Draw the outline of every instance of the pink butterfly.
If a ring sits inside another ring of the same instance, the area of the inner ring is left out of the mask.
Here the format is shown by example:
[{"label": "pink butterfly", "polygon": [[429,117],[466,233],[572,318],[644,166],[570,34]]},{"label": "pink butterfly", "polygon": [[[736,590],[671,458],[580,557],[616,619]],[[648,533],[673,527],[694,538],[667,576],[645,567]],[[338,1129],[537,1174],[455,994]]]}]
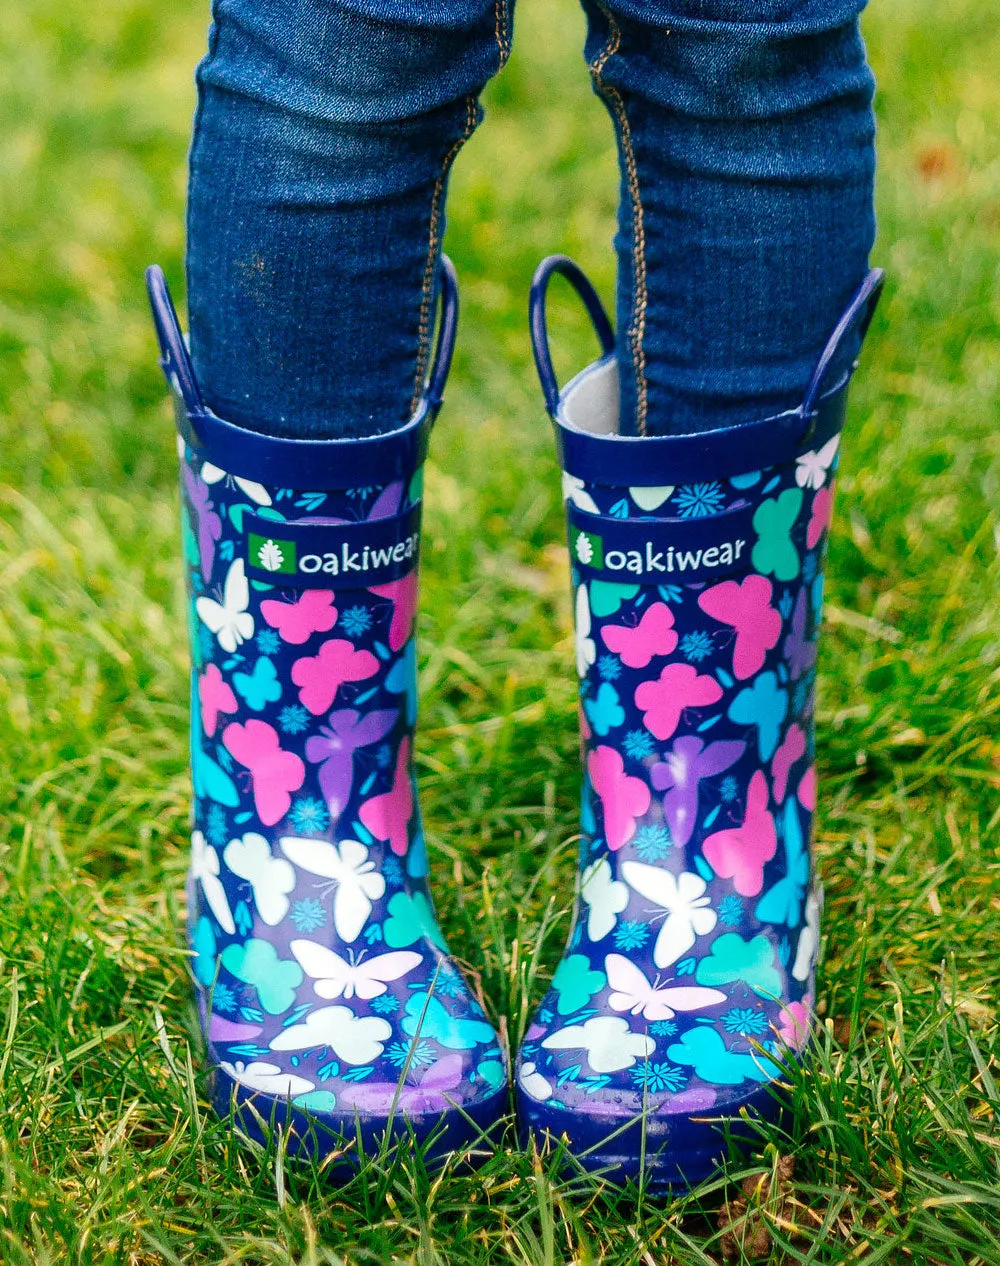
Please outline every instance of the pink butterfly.
[{"label": "pink butterfly", "polygon": [[773,817],[767,809],[768,795],[767,781],[763,771],[758,770],[751,779],[748,791],[745,817],[741,826],[716,832],[704,841],[702,852],[717,874],[725,878],[732,878],[735,890],[743,896],[754,896],[762,890],[764,865],[776,854],[777,842]]},{"label": "pink butterfly", "polygon": [[623,663],[629,667],[638,669],[645,668],[655,655],[670,655],[678,643],[678,636],[674,629],[674,617],[667,604],[658,601],[647,608],[637,626],[631,627],[624,625],[605,625],[601,632],[602,639],[610,650],[620,655]]},{"label": "pink butterfly", "polygon": [[771,765],[772,787],[776,803],[781,804],[785,797],[789,773],[796,762],[805,754],[806,748],[805,734],[797,724],[792,724],[789,728],[783,741],[776,751]]},{"label": "pink butterfly", "polygon": [[811,765],[803,776],[799,783],[796,794],[801,805],[810,812],[815,811],[816,799],[816,771],[815,766]]},{"label": "pink butterfly", "polygon": [[245,725],[234,723],[228,725],[222,735],[222,743],[238,763],[249,769],[256,810],[261,822],[267,826],[274,825],[287,813],[291,803],[291,793],[300,789],[305,777],[305,764],[296,754],[282,750],[277,732],[270,724],[252,718]]},{"label": "pink butterfly", "polygon": [[314,715],[319,715],[330,708],[343,684],[368,679],[378,671],[379,661],[370,651],[355,649],[351,642],[341,639],[330,639],[322,644],[317,655],[296,660],[291,669],[292,680],[300,688],[299,697],[302,704]]},{"label": "pink butterfly", "polygon": [[410,636],[417,607],[417,571],[415,570],[403,578],[383,585],[369,587],[371,593],[386,599],[393,603],[393,612],[389,633],[389,646],[392,651],[399,651]]},{"label": "pink butterfly", "polygon": [[806,543],[809,549],[813,549],[820,539],[823,533],[829,526],[831,519],[834,500],[834,485],[832,481],[829,486],[822,488],[816,493],[812,503],[810,520],[807,529]]},{"label": "pink butterfly", "polygon": [[587,769],[593,787],[602,804],[605,836],[609,849],[617,852],[635,833],[637,819],[648,811],[651,798],[649,789],[642,779],[625,774],[622,756],[615,749],[608,746],[599,746],[587,757]]},{"label": "pink butterfly", "polygon": [[410,740],[407,735],[401,742],[396,762],[393,785],[389,792],[372,798],[361,805],[358,815],[361,822],[376,839],[389,843],[393,852],[400,857],[406,853],[409,840],[407,827],[413,812],[413,799],[412,786],[409,775],[409,756]]},{"label": "pink butterfly", "polygon": [[685,708],[705,706],[717,703],[722,697],[722,689],[711,676],[698,674],[693,665],[674,663],[663,667],[658,679],[641,683],[635,690],[635,705],[644,713],[644,725],[658,740],[665,740],[674,735]]},{"label": "pink butterfly", "polygon": [[238,704],[233,691],[225,681],[220,670],[215,664],[211,663],[199,679],[198,688],[203,728],[206,735],[211,738],[216,730],[219,712],[232,714],[238,712]]},{"label": "pink butterfly", "polygon": [[399,716],[398,709],[375,711],[363,715],[353,709],[330,712],[327,725],[320,728],[319,734],[311,736],[306,742],[305,753],[309,763],[319,764],[318,779],[332,818],[336,821],[344,810],[353,785],[353,755],[358,749],[376,742],[383,738],[390,732]]},{"label": "pink butterfly", "polygon": [[313,633],[330,631],[335,625],[338,613],[333,604],[335,595],[331,590],[314,589],[303,592],[293,603],[269,599],[261,602],[261,613],[268,625],[278,630],[283,641],[295,645],[303,645]]},{"label": "pink butterfly", "polygon": [[201,571],[206,584],[209,580],[214,562],[215,544],[221,537],[222,523],[210,500],[208,487],[184,461],[182,465],[184,483],[190,504],[195,514],[197,525],[196,529],[199,549]]},{"label": "pink butterfly", "polygon": [[442,1113],[456,1097],[448,1093],[457,1090],[463,1079],[463,1056],[457,1052],[444,1055],[423,1071],[418,1086],[401,1086],[397,1083],[355,1083],[338,1092],[338,1099],[341,1104],[378,1114],[386,1114],[395,1104],[402,1112],[414,1115]]},{"label": "pink butterfly", "polygon": [[743,680],[757,672],[764,665],[766,652],[777,644],[781,633],[782,622],[780,613],[771,607],[772,587],[771,581],[760,575],[750,575],[742,582],[726,581],[712,587],[699,596],[699,605],[710,617],[735,628],[736,632],[733,660],[733,671],[738,679]]}]

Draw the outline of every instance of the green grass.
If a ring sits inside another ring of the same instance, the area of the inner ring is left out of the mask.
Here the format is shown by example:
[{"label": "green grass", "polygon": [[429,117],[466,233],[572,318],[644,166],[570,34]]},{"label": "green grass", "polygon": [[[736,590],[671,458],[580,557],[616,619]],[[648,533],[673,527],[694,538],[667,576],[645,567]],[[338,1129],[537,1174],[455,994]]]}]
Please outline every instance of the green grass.
[{"label": "green grass", "polygon": [[[237,1147],[207,1109],[180,926],[186,851],[186,662],[176,552],[174,446],[141,288],[142,266],[159,259],[180,286],[185,147],[205,20],[201,1],[106,0],[100,6],[26,0],[0,8],[0,404],[4,447],[0,505],[0,1263],[26,1263],[697,1263],[746,1261],[1000,1263],[1000,859],[1000,618],[1000,490],[999,83],[1000,37],[993,0],[879,0],[865,20],[880,83],[879,261],[891,276],[854,396],[834,535],[819,720],[819,855],[827,892],[820,1051],[814,1072],[797,1080],[795,1136],[772,1135],[764,1157],[673,1203],[617,1196],[518,1151],[512,1131],[481,1172],[426,1179],[415,1165],[375,1164],[344,1190]],[[577,782],[574,698],[557,471],[529,360],[523,305],[534,262],[552,248],[573,252],[610,294],[616,172],[609,124],[590,92],[579,54],[584,29],[572,0],[523,0],[513,62],[489,95],[489,119],[456,168],[447,241],[465,287],[460,355],[428,474],[420,766],[441,921],[514,1043],[557,958],[570,916]],[[579,366],[592,348],[581,318],[558,304],[560,363]]]}]

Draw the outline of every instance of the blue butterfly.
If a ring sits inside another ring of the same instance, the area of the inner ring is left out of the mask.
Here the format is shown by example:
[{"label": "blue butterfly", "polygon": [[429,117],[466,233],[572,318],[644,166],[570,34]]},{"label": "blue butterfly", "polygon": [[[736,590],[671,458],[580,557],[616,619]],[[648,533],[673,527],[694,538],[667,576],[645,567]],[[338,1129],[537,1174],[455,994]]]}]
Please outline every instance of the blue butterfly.
[{"label": "blue butterfly", "polygon": [[803,900],[810,873],[809,858],[804,846],[803,832],[795,798],[790,796],[786,802],[782,817],[783,829],[782,833],[786,858],[785,875],[779,880],[762,896],[756,907],[756,919],[776,924],[785,924],[791,928],[797,927],[801,922]]},{"label": "blue butterfly", "polygon": [[625,712],[621,705],[617,690],[608,682],[602,682],[595,699],[586,699],[583,704],[584,710],[596,734],[601,737],[606,736],[611,729],[621,726],[625,720]]},{"label": "blue butterfly", "polygon": [[263,711],[268,704],[280,700],[283,688],[277,678],[277,673],[272,661],[264,656],[257,660],[251,673],[235,672],[233,679],[235,689],[243,698],[252,711]]}]

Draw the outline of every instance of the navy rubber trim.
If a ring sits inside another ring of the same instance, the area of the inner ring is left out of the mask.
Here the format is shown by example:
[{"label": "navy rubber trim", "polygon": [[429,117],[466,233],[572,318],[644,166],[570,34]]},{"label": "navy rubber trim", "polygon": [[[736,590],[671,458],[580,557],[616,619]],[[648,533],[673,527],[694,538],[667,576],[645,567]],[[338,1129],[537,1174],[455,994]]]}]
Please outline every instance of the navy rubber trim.
[{"label": "navy rubber trim", "polygon": [[426,456],[431,428],[440,405],[452,356],[457,325],[458,295],[454,267],[442,256],[440,325],[436,356],[424,397],[412,418],[398,430],[371,437],[311,440],[271,437],[234,424],[216,416],[205,404],[162,269],[156,264],[146,270],[146,283],[160,350],[160,364],[175,400],[178,428],[185,441],[201,458],[236,476],[271,486],[322,491],[383,484],[411,477]]}]

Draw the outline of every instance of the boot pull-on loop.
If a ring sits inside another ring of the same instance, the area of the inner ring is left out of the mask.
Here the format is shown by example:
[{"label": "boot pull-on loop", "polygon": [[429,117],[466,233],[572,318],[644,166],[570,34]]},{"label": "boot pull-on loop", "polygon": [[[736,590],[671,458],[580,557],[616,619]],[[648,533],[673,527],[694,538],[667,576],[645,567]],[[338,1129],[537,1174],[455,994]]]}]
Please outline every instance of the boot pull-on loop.
[{"label": "boot pull-on loop", "polygon": [[817,408],[829,369],[846,338],[857,328],[863,342],[880,298],[884,282],[884,271],[880,269],[871,269],[859,287],[834,329],[817,363],[805,392],[800,411],[807,424],[806,430],[802,437],[802,442],[808,441],[814,428]]},{"label": "boot pull-on loop", "polygon": [[204,415],[205,407],[193,366],[162,267],[155,264],[146,269],[145,280],[160,352],[160,364],[165,376],[179,394],[189,418]]},{"label": "boot pull-on loop", "polygon": [[[158,265],[151,265],[144,274],[160,352],[160,365],[167,379],[173,384],[183,403],[188,425],[194,436],[184,435],[200,447],[204,441],[197,433],[197,418],[205,416],[206,410],[193,365],[162,268]],[[454,351],[457,331],[459,302],[456,270],[450,259],[441,255],[440,310],[437,345],[425,392],[427,406],[433,418],[440,409]]]},{"label": "boot pull-on loop", "polygon": [[459,315],[459,295],[457,275],[454,265],[447,255],[442,254],[440,262],[440,300],[438,334],[435,355],[425,391],[425,397],[429,408],[435,417],[441,407],[454,353]]},{"label": "boot pull-on loop", "polygon": [[560,391],[552,361],[546,319],[546,302],[549,283],[553,275],[558,273],[568,281],[582,301],[590,317],[601,345],[603,356],[614,352],[615,336],[610,320],[594,287],[576,263],[566,255],[552,255],[543,260],[537,268],[532,281],[529,299],[529,319],[533,353],[547,411],[553,419],[557,415]]}]

